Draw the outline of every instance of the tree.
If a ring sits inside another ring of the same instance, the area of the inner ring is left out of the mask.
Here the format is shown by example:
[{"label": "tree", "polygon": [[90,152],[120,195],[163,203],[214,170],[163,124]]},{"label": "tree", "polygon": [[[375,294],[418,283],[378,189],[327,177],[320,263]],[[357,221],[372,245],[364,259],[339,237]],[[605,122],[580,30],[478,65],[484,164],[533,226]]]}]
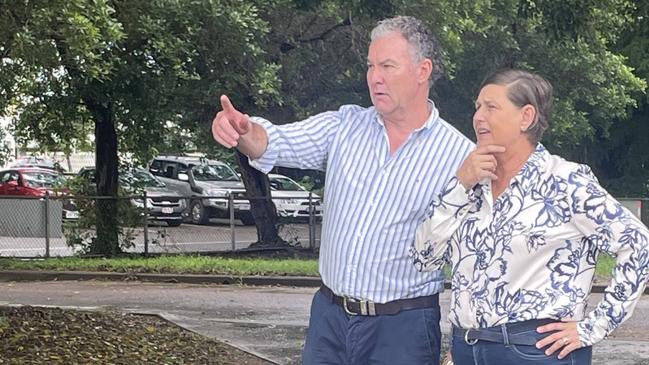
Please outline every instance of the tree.
[{"label": "tree", "polygon": [[631,1],[617,0],[596,1],[558,0],[507,0],[498,2],[484,1],[441,1],[433,7],[423,2],[402,2],[398,11],[413,14],[425,19],[432,27],[444,46],[447,72],[447,77],[439,81],[434,88],[434,99],[439,104],[442,115],[468,135],[473,135],[471,122],[473,111],[472,106],[481,80],[493,70],[506,67],[524,68],[545,75],[555,87],[555,105],[552,124],[543,142],[551,151],[567,158],[591,164],[598,175],[605,175],[600,159],[610,151],[600,148],[599,141],[610,138],[610,133],[624,124],[630,110],[638,106],[634,96],[646,89],[646,82],[638,76],[615,48],[619,33],[633,25],[632,16],[635,7]]},{"label": "tree", "polygon": [[[118,150],[134,152],[140,159],[147,159],[165,139],[166,124],[205,123],[215,110],[219,94],[225,90],[238,90],[242,96],[255,85],[263,83],[272,84],[272,71],[260,58],[262,51],[259,45],[266,30],[254,6],[243,2],[219,2],[198,0],[183,2],[152,2],[147,0],[109,1],[67,0],[16,2],[1,0],[0,20],[3,30],[0,42],[3,66],[0,76],[2,107],[12,102],[18,104],[20,115],[17,130],[24,131],[24,136],[41,140],[64,141],[77,134],[77,127],[86,123],[94,124],[96,151],[97,191],[99,195],[115,197],[117,193]],[[108,255],[118,254],[115,200],[103,200],[98,204],[97,238],[90,252]]]},{"label": "tree", "polygon": [[[364,76],[368,33],[377,20],[398,14],[413,14],[428,24],[442,43],[446,77],[437,82],[433,89],[433,100],[438,104],[443,117],[469,136],[473,136],[472,125],[473,104],[481,80],[492,71],[505,67],[517,67],[532,70],[548,77],[555,87],[555,108],[553,123],[544,140],[550,150],[567,158],[589,163],[601,177],[608,180],[612,162],[641,169],[637,152],[630,156],[612,153],[608,143],[618,138],[620,147],[628,145],[628,138],[635,138],[633,151],[649,144],[637,137],[639,129],[633,129],[623,138],[616,135],[639,122],[627,121],[630,111],[635,109],[646,86],[640,72],[646,65],[646,29],[633,38],[636,45],[620,49],[618,36],[647,24],[646,4],[624,0],[586,1],[569,0],[441,1],[435,2],[394,0],[373,2],[303,1],[287,1],[285,5],[268,12],[266,17],[272,29],[266,47],[267,57],[280,66],[279,75],[282,82],[282,105],[270,105],[264,113],[278,123],[288,122],[347,103],[369,104]],[[624,52],[637,61],[627,62]],[[637,65],[638,72],[634,72],[630,65]]]},{"label": "tree", "polygon": [[6,133],[3,127],[0,124],[0,166],[4,165],[9,159],[10,155],[10,150],[6,144],[5,145],[4,140],[6,137]]},{"label": "tree", "polygon": [[[638,103],[638,108],[631,110],[629,120],[618,122],[610,134],[610,138],[597,140],[598,142],[607,153],[602,156],[600,169],[607,181],[607,189],[612,193],[618,196],[637,197],[649,197],[649,95],[645,92],[634,95]],[[628,58],[628,62],[635,70],[635,74],[645,80],[649,80],[649,6],[647,2],[635,1],[635,9],[631,17],[631,24],[621,35],[614,48]]]}]

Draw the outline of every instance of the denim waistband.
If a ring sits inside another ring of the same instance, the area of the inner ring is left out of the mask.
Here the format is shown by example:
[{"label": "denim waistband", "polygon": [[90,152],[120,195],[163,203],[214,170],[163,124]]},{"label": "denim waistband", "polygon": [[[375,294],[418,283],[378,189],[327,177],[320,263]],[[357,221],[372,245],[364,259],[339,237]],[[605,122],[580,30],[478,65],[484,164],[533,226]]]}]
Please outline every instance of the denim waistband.
[{"label": "denim waistband", "polygon": [[540,340],[540,334],[535,331],[537,327],[559,321],[552,319],[536,319],[520,322],[508,323],[493,327],[469,329],[464,329],[453,325],[453,336],[463,338],[467,344],[472,345],[481,340],[491,342],[502,343],[506,345],[512,344],[517,345],[534,345]]}]

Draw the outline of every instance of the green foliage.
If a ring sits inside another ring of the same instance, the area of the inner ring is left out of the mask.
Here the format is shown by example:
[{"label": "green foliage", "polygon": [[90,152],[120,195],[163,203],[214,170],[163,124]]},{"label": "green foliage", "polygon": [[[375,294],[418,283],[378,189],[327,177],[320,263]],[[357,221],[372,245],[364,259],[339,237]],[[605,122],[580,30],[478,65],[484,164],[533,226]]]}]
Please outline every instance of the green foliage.
[{"label": "green foliage", "polygon": [[[11,10],[0,15],[0,23],[6,26],[0,47],[11,66],[0,73],[6,103],[12,102],[17,105],[20,116],[17,129],[19,141],[37,140],[45,148],[71,149],[86,142],[95,118],[86,101],[90,100],[109,109],[118,131],[120,150],[132,152],[139,161],[145,162],[156,153],[182,150],[196,145],[196,128],[211,120],[218,105],[218,95],[228,90],[241,90],[235,101],[254,94],[253,103],[265,103],[277,97],[277,66],[259,61],[263,53],[261,41],[267,29],[265,21],[260,20],[256,6],[247,2],[195,1],[184,2],[118,1],[100,1],[89,3],[82,0],[60,1],[5,5],[1,8]],[[181,130],[184,138],[174,138]]]},{"label": "green foliage", "polygon": [[[68,246],[73,248],[80,254],[94,254],[97,238],[96,228],[98,203],[102,201],[97,195],[95,186],[79,175],[67,181],[67,185],[72,195],[77,196],[75,204],[79,212],[79,219],[64,222],[63,231]],[[117,219],[118,253],[134,247],[138,229],[144,225],[144,209],[134,206],[130,201],[141,191],[125,191],[120,188],[118,192],[118,197],[112,199],[117,203]]]},{"label": "green foliage", "polygon": [[[434,99],[440,107],[442,116],[468,135],[473,135],[471,123],[473,111],[472,105],[481,80],[489,73],[499,68],[511,67],[528,69],[546,76],[555,87],[555,107],[551,127],[544,139],[544,143],[553,152],[566,158],[590,164],[600,176],[609,169],[607,158],[611,151],[601,147],[604,141],[609,141],[616,132],[625,125],[630,111],[638,105],[636,97],[646,89],[646,80],[638,75],[614,46],[623,32],[638,25],[633,16],[635,4],[631,1],[619,0],[593,1],[531,0],[511,0],[494,2],[486,1],[444,1],[431,8],[423,2],[404,2],[400,9],[403,13],[414,14],[424,19],[435,31],[444,46],[447,63],[448,77],[440,81],[434,88]],[[627,158],[623,162],[637,165],[635,159]]]},{"label": "green foliage", "polygon": [[[607,189],[618,196],[649,197],[649,99],[647,92],[634,94],[638,104],[638,108],[631,110],[628,120],[619,122],[611,132],[609,138],[599,140],[601,167],[598,172],[605,177]],[[620,36],[615,48],[628,58],[628,64],[635,69],[634,73],[645,80],[649,80],[649,15],[649,2],[636,2],[636,9],[632,18],[632,26],[628,27]]]},{"label": "green foliage", "polygon": [[[93,1],[66,0],[19,2],[0,0],[0,53],[3,57],[0,69],[0,110],[6,113],[10,105],[16,106],[20,117],[16,130],[19,141],[36,140],[45,148],[69,150],[87,147],[98,113],[91,106],[107,111],[118,135],[119,150],[133,153],[137,162],[146,163],[156,154],[198,151],[232,162],[231,151],[219,147],[212,141],[210,122],[220,107],[217,97],[226,92],[236,106],[250,114],[262,115],[281,124],[350,103],[369,105],[365,76],[365,62],[369,31],[379,19],[397,14],[413,14],[430,26],[442,44],[447,76],[435,85],[432,96],[445,118],[468,135],[473,135],[471,121],[473,101],[482,78],[499,67],[523,67],[547,76],[555,86],[556,99],[553,125],[543,142],[556,154],[590,164],[606,180],[632,174],[641,182],[647,161],[649,143],[636,136],[648,135],[642,107],[647,102],[645,81],[649,76],[647,3],[628,0],[503,0],[443,0],[438,2],[393,0],[315,1],[289,0],[255,1],[225,1],[189,0],[185,2],[136,0]],[[630,153],[622,151],[631,142]]]},{"label": "green foliage", "polygon": [[10,157],[11,152],[7,145],[4,143],[4,139],[6,136],[6,132],[2,126],[0,126],[0,166],[2,166],[7,162]]}]

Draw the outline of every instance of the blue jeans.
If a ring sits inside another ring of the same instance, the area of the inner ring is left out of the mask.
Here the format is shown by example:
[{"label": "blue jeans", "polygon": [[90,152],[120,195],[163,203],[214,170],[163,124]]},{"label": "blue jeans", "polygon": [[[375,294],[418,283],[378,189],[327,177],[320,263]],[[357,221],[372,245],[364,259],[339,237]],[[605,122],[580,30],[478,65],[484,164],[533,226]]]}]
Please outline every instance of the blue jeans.
[{"label": "blue jeans", "polygon": [[439,306],[421,309],[406,310],[394,315],[364,316],[351,316],[345,313],[342,307],[332,302],[319,291],[313,297],[309,325],[302,360],[304,365],[326,364],[335,365],[361,365],[365,364],[408,365],[439,364],[440,356],[441,333],[439,324],[440,318]]},{"label": "blue jeans", "polygon": [[[472,344],[466,342],[463,336],[455,334],[451,340],[451,351],[455,365],[518,365],[523,364],[546,365],[590,365],[592,358],[592,347],[583,347],[572,352],[562,359],[558,359],[560,349],[550,356],[546,356],[544,352],[546,348],[538,349],[533,345],[509,344],[479,340]],[[540,325],[536,320],[518,323],[515,329],[507,330],[508,336],[523,336],[530,337],[538,341],[552,333],[537,333],[536,328]],[[500,326],[483,329],[491,332],[502,333],[502,328]]]}]

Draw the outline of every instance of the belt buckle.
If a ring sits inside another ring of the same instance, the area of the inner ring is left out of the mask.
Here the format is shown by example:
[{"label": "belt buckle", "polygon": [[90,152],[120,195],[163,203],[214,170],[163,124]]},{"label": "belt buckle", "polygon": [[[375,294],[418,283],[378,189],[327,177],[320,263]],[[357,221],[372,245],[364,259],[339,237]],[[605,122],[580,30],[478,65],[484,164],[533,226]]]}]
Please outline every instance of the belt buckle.
[{"label": "belt buckle", "polygon": [[[343,308],[346,314],[354,316],[358,315],[369,316],[375,316],[376,314],[375,306],[374,302],[365,300],[358,300],[344,296],[343,297]],[[352,311],[348,308],[348,303],[359,303],[360,313],[356,313]]]},{"label": "belt buckle", "polygon": [[472,329],[466,329],[464,337],[465,343],[466,343],[471,346],[475,345],[479,340],[477,338],[472,340],[469,340],[468,335],[469,337],[469,331]]}]

